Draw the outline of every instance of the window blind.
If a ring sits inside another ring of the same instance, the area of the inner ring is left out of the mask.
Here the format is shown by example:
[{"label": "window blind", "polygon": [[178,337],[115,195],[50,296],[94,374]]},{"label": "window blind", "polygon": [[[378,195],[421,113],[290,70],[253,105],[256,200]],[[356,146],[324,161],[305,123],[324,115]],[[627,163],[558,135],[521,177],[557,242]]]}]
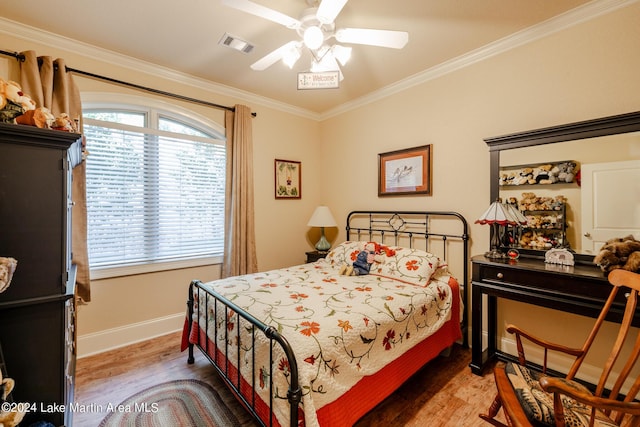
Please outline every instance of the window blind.
[{"label": "window blind", "polygon": [[225,179],[225,150],[224,141],[192,135],[179,134],[85,118],[84,128],[87,144],[87,203],[89,259],[92,268],[113,267],[152,262],[172,261],[190,258],[221,255],[223,251]]}]

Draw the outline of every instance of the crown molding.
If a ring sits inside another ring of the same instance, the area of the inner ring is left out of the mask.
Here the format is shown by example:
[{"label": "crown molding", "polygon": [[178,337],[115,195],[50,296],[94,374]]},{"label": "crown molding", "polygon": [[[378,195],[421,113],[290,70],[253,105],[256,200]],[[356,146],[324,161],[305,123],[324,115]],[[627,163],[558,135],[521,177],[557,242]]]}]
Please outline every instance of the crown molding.
[{"label": "crown molding", "polygon": [[536,25],[520,31],[426,70],[387,86],[376,91],[327,111],[320,115],[320,121],[336,116],[407,90],[416,86],[443,76],[518,47],[532,42],[619,9],[636,3],[640,0],[595,0]]},{"label": "crown molding", "polygon": [[259,105],[317,121],[322,121],[375,102],[482,61],[510,50],[616,10],[636,3],[640,0],[595,0],[560,15],[428,69],[354,100],[322,113],[317,113],[229,86],[196,77],[98,47],[22,24],[0,17],[0,34],[4,34],[56,48],[75,52],[99,62],[115,63],[125,68],[163,78],[178,83],[237,99],[252,105]]},{"label": "crown molding", "polygon": [[[196,77],[132,57],[121,54],[79,41],[0,17],[0,33],[27,41],[37,43],[54,48],[73,52],[97,61],[116,65],[135,71],[163,78],[173,82],[190,86],[200,90],[204,89],[213,93],[230,97],[252,105],[259,105],[314,120],[319,120],[319,114],[317,113],[232,87]],[[90,72],[92,70],[81,70]]]}]

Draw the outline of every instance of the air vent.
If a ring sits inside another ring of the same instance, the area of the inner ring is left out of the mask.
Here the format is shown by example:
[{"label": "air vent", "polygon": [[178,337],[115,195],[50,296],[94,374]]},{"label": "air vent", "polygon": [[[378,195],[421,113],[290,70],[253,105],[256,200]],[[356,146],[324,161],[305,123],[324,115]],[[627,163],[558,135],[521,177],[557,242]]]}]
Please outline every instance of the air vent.
[{"label": "air vent", "polygon": [[218,44],[229,47],[233,49],[241,52],[246,54],[251,52],[254,48],[254,45],[250,44],[249,42],[245,41],[227,33],[226,32],[220,40]]}]

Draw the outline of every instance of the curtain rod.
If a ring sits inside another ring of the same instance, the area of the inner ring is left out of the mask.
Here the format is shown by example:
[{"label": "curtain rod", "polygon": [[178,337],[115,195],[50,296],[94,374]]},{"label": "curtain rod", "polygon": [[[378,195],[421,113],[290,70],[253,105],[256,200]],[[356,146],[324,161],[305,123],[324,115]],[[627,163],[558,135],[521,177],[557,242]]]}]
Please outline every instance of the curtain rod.
[{"label": "curtain rod", "polygon": [[[193,98],[173,93],[151,88],[144,86],[111,78],[96,74],[76,69],[70,67],[66,67],[66,71],[93,78],[129,87],[150,93],[157,94],[181,100],[229,111],[235,112],[235,108]],[[13,57],[20,61],[24,61],[25,57],[19,53],[0,50],[0,54]],[[252,112],[252,117],[256,117],[258,113]]]}]

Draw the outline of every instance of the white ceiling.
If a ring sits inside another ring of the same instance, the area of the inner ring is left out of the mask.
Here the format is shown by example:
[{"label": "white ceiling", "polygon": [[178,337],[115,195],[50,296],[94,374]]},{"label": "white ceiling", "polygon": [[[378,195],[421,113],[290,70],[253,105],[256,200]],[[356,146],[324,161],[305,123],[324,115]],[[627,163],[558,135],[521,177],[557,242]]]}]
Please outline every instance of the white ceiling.
[{"label": "white ceiling", "polygon": [[[303,55],[292,71],[280,62],[262,72],[250,69],[251,64],[278,47],[298,37],[295,31],[271,22],[225,6],[218,0],[188,0],[181,2],[162,0],[57,0],[53,3],[32,0],[0,2],[0,17],[190,75],[252,93],[318,114],[324,113],[435,68],[456,58],[463,57],[515,34],[536,34],[530,27],[549,28],[549,20],[560,15],[564,26],[573,19],[580,22],[586,15],[600,13],[607,8],[619,5],[619,0],[421,0],[350,0],[336,19],[337,27],[354,27],[408,31],[410,42],[401,50],[359,45],[354,45],[351,60],[343,69],[344,78],[339,89],[297,91],[297,72],[308,71],[311,57]],[[297,19],[308,6],[306,0],[252,0]],[[217,44],[225,32],[255,44],[255,49],[248,55]],[[1,50],[12,50],[11,46],[0,46]],[[82,70],[99,74],[101,70]]]}]

